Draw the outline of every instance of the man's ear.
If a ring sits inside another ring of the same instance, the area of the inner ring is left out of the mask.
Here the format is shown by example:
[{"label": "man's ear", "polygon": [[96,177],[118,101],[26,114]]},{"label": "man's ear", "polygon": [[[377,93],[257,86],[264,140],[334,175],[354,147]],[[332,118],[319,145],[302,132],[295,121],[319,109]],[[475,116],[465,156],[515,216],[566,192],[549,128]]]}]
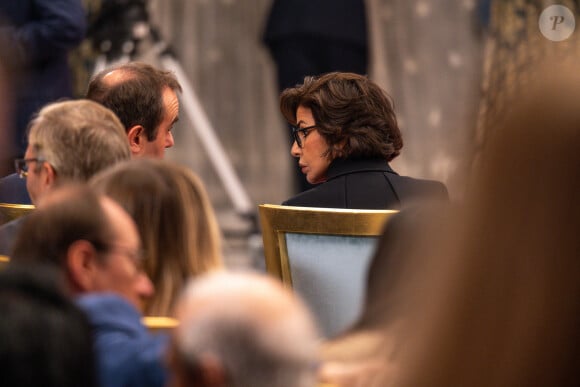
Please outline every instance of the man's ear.
[{"label": "man's ear", "polygon": [[55,169],[47,162],[45,162],[40,165],[41,171],[40,175],[41,177],[41,182],[43,190],[48,190],[55,186],[57,175]]},{"label": "man's ear", "polygon": [[136,155],[140,154],[143,152],[146,139],[145,134],[145,130],[143,126],[139,125],[136,125],[128,129],[127,134],[132,155]]},{"label": "man's ear", "polygon": [[96,272],[98,261],[97,252],[92,244],[85,240],[79,240],[72,243],[69,247],[67,251],[66,261],[67,271],[72,289],[74,293],[82,293],[93,290],[97,281]]},{"label": "man's ear", "polygon": [[38,205],[43,197],[52,190],[56,186],[57,182],[57,175],[55,170],[48,162],[44,162],[38,167],[39,169],[37,175],[38,175],[37,182],[37,195],[36,199]]}]

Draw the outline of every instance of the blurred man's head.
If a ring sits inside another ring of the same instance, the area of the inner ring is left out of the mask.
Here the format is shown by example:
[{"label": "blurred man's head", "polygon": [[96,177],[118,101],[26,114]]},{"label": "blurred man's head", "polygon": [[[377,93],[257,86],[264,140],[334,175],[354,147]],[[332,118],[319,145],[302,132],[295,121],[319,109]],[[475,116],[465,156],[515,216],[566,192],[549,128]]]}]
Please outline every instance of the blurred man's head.
[{"label": "blurred man's head", "polygon": [[314,385],[317,359],[317,336],[313,320],[305,306],[296,296],[274,279],[262,275],[246,273],[229,273],[221,272],[196,278],[187,288],[178,306],[177,315],[181,325],[175,330],[171,362],[175,375],[175,387],[192,385],[207,386],[297,387]]},{"label": "blurred man's head", "polygon": [[177,122],[179,113],[179,103],[176,92],[181,92],[181,87],[173,73],[157,69],[145,63],[133,62],[102,71],[91,80],[87,93],[87,98],[100,103],[114,111],[120,119],[124,126],[129,140],[132,155],[159,158],[164,158],[165,148],[171,148],[174,144],[172,132],[173,125]]},{"label": "blurred man's head", "polygon": [[85,182],[96,173],[120,161],[130,159],[129,147],[122,125],[113,112],[99,104],[88,100],[78,100],[53,103],[43,107],[30,125],[27,148],[24,160],[20,160],[20,173],[26,176],[26,184],[33,203],[37,204],[38,200],[55,186],[70,182]]},{"label": "blurred man's head", "polygon": [[80,294],[90,292],[113,292],[122,296],[138,308],[142,308],[143,301],[153,294],[153,285],[141,268],[141,244],[135,224],[127,213],[115,202],[104,196],[98,196],[84,185],[71,185],[53,191],[42,200],[38,208],[26,218],[16,241],[11,256],[15,261],[28,260],[52,263],[61,268],[66,275],[68,287],[73,294]]},{"label": "blurred man's head", "polygon": [[47,387],[90,387],[97,386],[96,367],[94,358],[92,334],[89,324],[85,316],[63,292],[58,272],[47,266],[12,263],[0,272],[0,358],[2,369],[2,386],[18,387],[40,386]]}]

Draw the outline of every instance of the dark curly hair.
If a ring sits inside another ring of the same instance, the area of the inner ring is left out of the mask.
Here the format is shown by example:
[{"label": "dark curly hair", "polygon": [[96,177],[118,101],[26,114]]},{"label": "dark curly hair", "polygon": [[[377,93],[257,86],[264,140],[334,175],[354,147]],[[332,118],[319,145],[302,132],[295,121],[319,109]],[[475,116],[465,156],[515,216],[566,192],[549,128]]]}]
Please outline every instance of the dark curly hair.
[{"label": "dark curly hair", "polygon": [[329,145],[328,156],[332,158],[380,158],[390,161],[400,154],[403,143],[390,97],[376,84],[364,76],[352,73],[333,72],[317,77],[305,77],[303,84],[283,91],[280,97],[280,110],[290,125],[296,125],[296,113],[299,105],[311,109],[318,131],[325,139]]}]

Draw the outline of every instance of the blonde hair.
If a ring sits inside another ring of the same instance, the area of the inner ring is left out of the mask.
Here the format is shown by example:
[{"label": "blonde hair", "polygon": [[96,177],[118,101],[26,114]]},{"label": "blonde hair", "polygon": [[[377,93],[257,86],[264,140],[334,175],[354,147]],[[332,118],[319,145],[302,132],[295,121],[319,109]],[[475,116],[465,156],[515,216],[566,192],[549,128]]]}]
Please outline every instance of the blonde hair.
[{"label": "blonde hair", "polygon": [[98,191],[107,195],[124,207],[136,222],[142,241],[145,259],[144,268],[155,286],[155,294],[146,305],[145,313],[149,315],[172,316],[175,300],[185,285],[188,277],[193,276],[223,267],[221,251],[221,237],[215,214],[205,189],[200,179],[186,167],[165,161],[149,159],[135,159],[121,164],[96,176],[91,183]]}]

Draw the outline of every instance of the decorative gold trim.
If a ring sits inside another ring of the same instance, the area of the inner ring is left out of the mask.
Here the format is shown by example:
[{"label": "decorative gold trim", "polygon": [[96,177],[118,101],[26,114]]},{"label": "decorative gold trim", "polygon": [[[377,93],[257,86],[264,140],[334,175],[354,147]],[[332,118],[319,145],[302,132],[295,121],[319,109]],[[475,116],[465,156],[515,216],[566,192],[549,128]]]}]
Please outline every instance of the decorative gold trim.
[{"label": "decorative gold trim", "polygon": [[0,207],[15,209],[29,210],[33,210],[35,207],[34,205],[30,204],[24,204],[6,203],[0,202]]},{"label": "decorative gold trim", "polygon": [[385,221],[399,211],[393,210],[363,210],[284,206],[267,204],[258,205],[262,232],[267,272],[279,278],[288,286],[292,286],[292,281],[285,236],[286,233],[296,233],[330,235],[357,236],[379,236],[382,232]]},{"label": "decorative gold trim", "polygon": [[142,318],[142,322],[149,330],[162,330],[173,329],[179,325],[179,321],[175,319],[170,317],[158,316],[145,316]]},{"label": "decorative gold trim", "polygon": [[25,204],[0,203],[0,224],[5,223],[11,221],[28,213],[35,209],[35,205]]}]

